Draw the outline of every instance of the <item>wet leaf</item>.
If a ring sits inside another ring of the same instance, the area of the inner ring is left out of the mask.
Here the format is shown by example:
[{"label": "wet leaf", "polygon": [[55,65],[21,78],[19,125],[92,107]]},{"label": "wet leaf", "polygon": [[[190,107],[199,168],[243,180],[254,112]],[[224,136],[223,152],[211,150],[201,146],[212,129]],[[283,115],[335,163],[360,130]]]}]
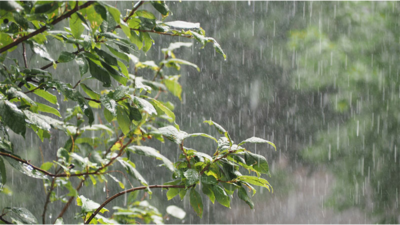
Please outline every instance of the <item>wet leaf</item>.
[{"label": "wet leaf", "polygon": [[193,188],[192,188],[190,192],[190,203],[194,210],[201,219],[203,212],[203,206],[201,197],[199,193]]},{"label": "wet leaf", "polygon": [[34,215],[28,210],[24,208],[14,207],[5,207],[4,210],[5,211],[10,213],[10,216],[14,222],[18,223],[27,224],[37,224],[38,222]]},{"label": "wet leaf", "polygon": [[[77,199],[77,205],[80,206],[81,206],[83,212],[94,212],[97,208],[101,207],[99,206],[101,205],[89,199],[82,195],[80,195]],[[100,211],[101,213],[108,212],[109,210],[103,207]]]},{"label": "wet leaf", "polygon": [[248,195],[245,189],[246,188],[240,187],[238,190],[238,197],[247,203],[251,209],[254,209],[254,204],[250,197]]},{"label": "wet leaf", "polygon": [[175,168],[173,164],[169,159],[162,155],[155,149],[150,147],[144,146],[131,146],[126,149],[130,151],[135,154],[147,156],[154,157],[159,160],[163,161],[163,162],[167,168],[171,171],[175,171]]},{"label": "wet leaf", "polygon": [[20,110],[13,104],[8,101],[0,100],[0,115],[2,119],[2,122],[6,124],[12,130],[16,133],[21,135],[24,136],[26,131],[26,126],[24,113]]},{"label": "wet leaf", "polygon": [[185,218],[186,214],[186,212],[182,209],[174,205],[171,205],[166,208],[167,213],[170,214],[170,215],[182,220]]},{"label": "wet leaf", "polygon": [[214,204],[215,200],[215,195],[212,189],[212,186],[211,185],[203,184],[202,187],[202,192],[207,195],[212,203]]},{"label": "wet leaf", "polygon": [[196,181],[199,181],[200,175],[199,177],[199,172],[195,171],[197,170],[192,169],[188,169],[185,173],[184,171],[184,176],[185,176],[187,180],[186,181],[186,185],[189,186],[198,182]]},{"label": "wet leaf", "polygon": [[61,53],[57,61],[62,63],[65,62],[69,62],[75,59],[76,57],[76,55],[75,54],[68,52],[65,51],[61,52]]},{"label": "wet leaf", "polygon": [[218,185],[212,185],[212,189],[214,193],[215,197],[217,201],[218,202],[222,205],[226,207],[230,208],[230,199],[229,197],[223,188]]},{"label": "wet leaf", "polygon": [[256,137],[253,137],[249,138],[243,141],[238,144],[239,146],[244,144],[247,143],[259,144],[266,143],[272,145],[275,149],[276,151],[276,147],[275,144],[269,141]]}]

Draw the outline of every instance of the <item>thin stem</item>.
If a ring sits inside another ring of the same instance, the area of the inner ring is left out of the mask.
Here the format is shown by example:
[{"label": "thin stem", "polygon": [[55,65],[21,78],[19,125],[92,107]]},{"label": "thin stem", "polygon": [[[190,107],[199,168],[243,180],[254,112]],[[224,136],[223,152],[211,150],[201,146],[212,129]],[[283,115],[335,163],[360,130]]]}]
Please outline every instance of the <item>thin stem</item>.
[{"label": "thin stem", "polygon": [[49,192],[47,193],[46,200],[43,211],[42,216],[42,221],[44,225],[46,223],[45,220],[47,208],[48,204],[50,199],[51,193],[54,187],[56,178],[53,178]]},{"label": "thin stem", "polygon": [[[64,215],[64,214],[68,208],[69,206],[72,202],[75,197],[73,196],[69,198],[68,202],[67,202],[62,210],[58,216],[57,218],[56,216],[56,220]],[[87,174],[84,179],[80,181],[80,182],[77,187],[76,189],[77,193],[83,185],[84,180],[87,178]]]},{"label": "thin stem", "polygon": [[[228,155],[236,152],[236,150],[232,151],[233,150],[229,150],[228,153],[227,153],[219,158],[214,159],[212,163],[214,163],[222,159],[227,157]],[[208,169],[211,164],[208,164],[202,171],[201,169],[200,175],[201,175]]]},{"label": "thin stem", "polygon": [[[139,1],[134,7],[130,13],[127,17],[122,20],[125,22],[127,22],[130,17],[133,16],[133,15],[142,4],[144,4],[144,1]],[[116,28],[121,28],[120,24],[119,26],[118,24],[113,30],[118,29]]]},{"label": "thin stem", "polygon": [[127,193],[133,192],[139,190],[147,189],[148,188],[152,189],[153,188],[185,188],[185,185],[150,185],[148,186],[142,186],[126,190],[118,193],[109,198],[98,207],[94,213],[90,216],[88,220],[85,221],[85,224],[89,224],[92,219],[97,215],[99,211],[103,208],[110,202],[116,198]]},{"label": "thin stem", "polygon": [[[155,75],[152,80],[152,81],[156,81],[155,80],[161,72],[161,71],[165,64],[162,64],[158,69]],[[165,55],[164,60],[167,60],[169,56],[168,57],[168,53],[166,54]]]},{"label": "thin stem", "polygon": [[[42,26],[42,27],[31,33],[27,35],[17,39],[13,42],[0,49],[0,53],[2,53],[20,44],[20,43],[25,41],[47,30],[49,26]],[[69,17],[76,12],[81,9],[86,8],[96,2],[92,1],[89,1],[84,4],[76,7],[67,13],[54,20],[51,24],[52,25],[54,25]]]},{"label": "thin stem", "polygon": [[182,152],[183,152],[188,163],[188,167],[191,168],[190,161],[189,157],[188,156],[183,147],[183,140],[179,146]]},{"label": "thin stem", "polygon": [[22,44],[23,48],[23,57],[25,68],[28,68],[27,62],[26,49],[24,41]]}]

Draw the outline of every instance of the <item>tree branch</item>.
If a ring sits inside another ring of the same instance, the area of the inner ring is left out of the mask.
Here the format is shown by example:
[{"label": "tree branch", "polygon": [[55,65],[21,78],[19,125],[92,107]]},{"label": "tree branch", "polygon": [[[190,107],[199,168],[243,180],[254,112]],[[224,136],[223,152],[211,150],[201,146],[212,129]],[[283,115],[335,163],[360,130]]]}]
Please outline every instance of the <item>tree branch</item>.
[{"label": "tree branch", "polygon": [[[20,43],[25,41],[41,33],[42,33],[48,29],[48,26],[44,26],[27,35],[20,38],[0,49],[0,53],[2,53],[20,44]],[[89,1],[84,4],[76,7],[67,13],[59,17],[52,22],[51,21],[51,25],[54,25],[69,17],[76,12],[81,9],[86,8],[96,2],[92,1]]]},{"label": "tree branch", "polygon": [[141,190],[149,188],[151,189],[154,188],[185,188],[185,185],[150,185],[148,186],[142,186],[126,190],[118,193],[109,198],[97,208],[95,212],[90,216],[88,220],[85,221],[85,224],[89,224],[92,219],[97,215],[99,211],[103,208],[110,202],[116,198],[127,193],[133,192],[134,191]]}]

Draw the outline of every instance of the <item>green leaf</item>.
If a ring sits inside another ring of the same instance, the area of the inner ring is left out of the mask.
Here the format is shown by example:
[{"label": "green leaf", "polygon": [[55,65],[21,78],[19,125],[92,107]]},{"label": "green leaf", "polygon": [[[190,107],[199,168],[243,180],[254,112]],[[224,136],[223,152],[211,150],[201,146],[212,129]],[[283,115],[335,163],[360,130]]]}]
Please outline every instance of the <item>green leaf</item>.
[{"label": "green leaf", "polygon": [[61,52],[61,53],[57,61],[62,63],[65,62],[69,62],[75,59],[76,57],[76,55],[75,54],[68,52],[65,51]]},{"label": "green leaf", "polygon": [[95,48],[95,52],[101,57],[109,64],[114,66],[118,66],[118,64],[117,59],[108,53],[104,51],[97,48]]},{"label": "green leaf", "polygon": [[208,176],[204,174],[201,177],[201,182],[205,184],[216,184],[218,183],[217,179],[213,176]]},{"label": "green leaf", "polygon": [[65,163],[66,162],[69,162],[69,152],[64,148],[59,148],[57,151],[57,157],[63,159]]},{"label": "green leaf", "polygon": [[95,78],[102,82],[104,87],[109,87],[111,86],[111,82],[110,75],[107,71],[98,65],[88,58],[86,58],[89,64],[89,67],[91,75]]},{"label": "green leaf", "polygon": [[7,180],[6,173],[5,165],[3,160],[1,156],[0,159],[0,174],[2,179],[0,183],[0,189],[2,189],[2,188],[5,184]]},{"label": "green leaf", "polygon": [[251,176],[239,176],[235,179],[239,181],[244,181],[254,185],[261,186],[267,188],[270,192],[270,188],[272,189],[272,193],[273,191],[272,186],[270,185],[268,181],[262,178],[255,177]]},{"label": "green leaf", "polygon": [[5,207],[3,211],[8,214],[9,212],[9,216],[12,218],[13,222],[20,224],[37,224],[38,222],[34,215],[28,210],[24,208],[14,207]]},{"label": "green leaf", "polygon": [[177,67],[174,65],[178,64],[187,65],[191,66],[195,68],[200,72],[200,68],[195,64],[187,61],[185,60],[174,58],[169,58],[169,59],[161,61],[161,65],[166,65],[168,67],[175,66],[175,67],[178,71],[180,68],[179,66]]},{"label": "green leaf", "polygon": [[140,109],[130,107],[129,110],[130,110],[129,114],[130,120],[141,121],[142,119],[142,115],[140,111],[138,110]]},{"label": "green leaf", "polygon": [[173,42],[175,43],[170,43],[169,47],[167,48],[163,48],[162,51],[163,53],[167,53],[169,51],[173,51],[181,47],[190,47],[194,44],[191,42]]},{"label": "green leaf", "polygon": [[53,163],[51,162],[46,162],[42,164],[40,168],[46,171],[48,171],[53,165]]},{"label": "green leaf", "polygon": [[143,51],[146,52],[151,48],[154,42],[154,40],[150,37],[149,33],[141,33],[143,42]]},{"label": "green leaf", "polygon": [[186,214],[186,212],[182,209],[174,205],[171,205],[166,208],[167,213],[176,218],[183,220],[185,218]]},{"label": "green leaf", "polygon": [[23,136],[25,135],[26,129],[25,117],[22,111],[17,108],[16,105],[13,104],[8,101],[0,100],[0,115],[2,119],[2,122],[6,125],[17,134],[21,134]]},{"label": "green leaf", "polygon": [[188,134],[187,133],[183,131],[179,131],[173,126],[165,126],[167,127],[163,127],[159,129],[158,128],[158,132],[169,140],[174,142],[178,144],[181,144],[184,139],[185,139]]},{"label": "green leaf", "polygon": [[24,110],[24,114],[26,115],[27,121],[27,122],[36,126],[46,131],[49,131],[51,128],[52,127],[60,129],[64,129],[63,126],[63,122],[60,121],[44,115],[33,113],[27,110]]},{"label": "green leaf", "polygon": [[67,196],[76,197],[78,196],[78,192],[72,185],[70,181],[69,181],[65,184],[63,184],[64,187],[68,189],[69,193],[68,192]]},{"label": "green leaf", "polygon": [[185,189],[181,189],[180,193],[179,191],[179,196],[181,200],[183,200],[187,192],[187,190]]},{"label": "green leaf", "polygon": [[171,171],[175,171],[175,168],[173,164],[169,159],[162,155],[155,149],[150,147],[144,146],[131,146],[126,148],[128,149],[128,150],[135,154],[147,156],[154,157],[159,160],[163,161],[163,162],[167,168]]},{"label": "green leaf", "polygon": [[207,195],[212,203],[214,204],[215,200],[215,195],[212,189],[212,186],[211,185],[203,184],[202,187],[202,192]]},{"label": "green leaf", "polygon": [[164,112],[170,119],[167,120],[172,123],[173,122],[175,121],[175,114],[167,107],[160,102],[152,98],[149,98],[151,102],[154,106]]},{"label": "green leaf", "polygon": [[91,126],[86,126],[81,128],[80,130],[83,132],[88,131],[88,130],[91,131],[95,131],[102,130],[106,131],[109,135],[111,135],[115,132],[112,129],[104,125],[100,124],[95,124]]},{"label": "green leaf", "polygon": [[165,3],[166,2],[160,1],[152,1],[151,3],[155,9],[159,12],[164,16],[167,16],[168,15],[170,11],[168,7]]},{"label": "green leaf", "polygon": [[94,7],[95,11],[101,16],[103,20],[107,20],[107,11],[105,7],[100,4],[96,4]]},{"label": "green leaf", "polygon": [[142,107],[141,108],[149,114],[153,114],[157,115],[156,109],[155,109],[153,105],[146,100],[145,99],[134,96],[134,99],[138,105]]},{"label": "green leaf", "polygon": [[[2,48],[8,45],[13,42],[13,40],[8,34],[1,32],[0,33],[0,48]],[[16,48],[12,48],[14,49],[10,49],[9,51],[11,51]],[[3,3],[3,1],[0,1],[0,3]]]},{"label": "green leaf", "polygon": [[18,12],[14,12],[13,15],[15,22],[19,25],[25,30],[27,30],[29,26],[29,21],[19,13]]},{"label": "green leaf", "polygon": [[11,87],[6,91],[6,95],[7,93],[9,99],[17,98],[18,99],[22,99],[27,103],[34,106],[36,105],[36,103],[24,93],[20,91],[13,87]]},{"label": "green leaf", "polygon": [[125,189],[125,188],[124,184],[115,177],[108,173],[107,175],[111,177],[115,182],[119,184],[120,188]]},{"label": "green leaf", "polygon": [[231,138],[229,134],[222,126],[211,120],[207,120],[209,121],[204,121],[204,123],[208,123],[210,125],[214,126],[219,133],[224,135],[227,139],[229,142],[230,147],[233,144]]},{"label": "green leaf", "polygon": [[267,161],[266,158],[260,155],[249,152],[245,152],[244,154],[246,163],[248,166],[252,165],[255,170],[261,173],[268,174],[269,172],[269,166]]},{"label": "green leaf", "polygon": [[60,225],[64,224],[63,218],[61,216],[59,219],[58,217],[54,224],[56,225]]},{"label": "green leaf", "polygon": [[185,176],[187,180],[186,181],[186,185],[189,186],[198,182],[196,181],[199,181],[200,175],[199,177],[199,172],[195,171],[197,170],[192,169],[188,169],[185,173],[184,171],[184,176]]},{"label": "green leaf", "polygon": [[238,191],[238,197],[244,201],[249,205],[251,209],[254,209],[254,204],[250,197],[248,195],[245,189],[246,188],[240,187]]},{"label": "green leaf", "polygon": [[[97,203],[89,199],[88,199],[82,195],[81,195],[77,198],[77,202],[78,206],[81,206],[83,212],[93,212],[98,208],[100,207],[100,204]],[[102,213],[109,211],[109,210],[103,207],[100,211]]]},{"label": "green leaf", "polygon": [[169,191],[168,189],[166,196],[167,194],[167,199],[170,200],[176,196],[180,193],[181,189],[177,188],[169,188]]},{"label": "green leaf", "polygon": [[96,100],[100,100],[100,94],[97,93],[90,88],[86,85],[82,83],[80,83],[80,85],[84,92],[91,98]]},{"label": "green leaf", "polygon": [[120,127],[122,131],[125,135],[129,133],[131,124],[132,123],[129,117],[126,112],[122,107],[118,107],[117,110],[117,118],[118,124]]},{"label": "green leaf", "polygon": [[76,64],[78,64],[79,68],[80,75],[82,76],[87,73],[89,66],[87,61],[83,56],[79,55],[75,60]]},{"label": "green leaf", "polygon": [[128,173],[136,179],[140,181],[142,185],[147,186],[148,186],[148,184],[147,182],[135,168],[135,166],[129,159],[125,158],[117,158],[118,162],[123,166]]},{"label": "green leaf", "polygon": [[119,58],[125,60],[127,62],[129,62],[129,58],[127,54],[123,52],[121,52],[110,46],[106,44],[107,48],[111,51],[110,52]]},{"label": "green leaf", "polygon": [[173,95],[177,97],[182,101],[181,95],[182,91],[182,88],[180,84],[176,81],[175,80],[163,79],[162,82]]},{"label": "green leaf", "polygon": [[0,1],[0,9],[10,12],[17,12],[21,10],[23,10],[22,6],[18,4],[15,0],[12,0],[8,1]]},{"label": "green leaf", "polygon": [[100,100],[103,107],[109,111],[113,116],[114,118],[117,114],[116,109],[117,105],[116,101],[114,99],[110,98],[110,96],[106,94],[104,94],[100,96]]},{"label": "green leaf", "polygon": [[58,5],[58,3],[54,2],[50,3],[47,3],[39,5],[36,6],[35,9],[34,13],[37,14],[43,14],[53,11]]},{"label": "green leaf", "polygon": [[121,14],[119,10],[118,9],[107,4],[105,4],[107,9],[112,16],[116,23],[119,24],[120,22],[120,16]]},{"label": "green leaf", "polygon": [[229,197],[223,188],[218,185],[212,185],[212,189],[215,195],[216,200],[222,205],[226,207],[230,208],[230,199]]},{"label": "green leaf", "polygon": [[249,138],[243,141],[238,144],[239,146],[244,144],[247,143],[259,144],[266,143],[272,145],[275,149],[276,152],[276,148],[275,144],[269,141],[256,137],[252,137],[250,138]]},{"label": "green leaf", "polygon": [[54,61],[50,55],[47,51],[46,47],[43,45],[38,44],[35,42],[33,42],[33,45],[32,50],[41,57],[49,61],[55,62]]},{"label": "green leaf", "polygon": [[119,72],[111,66],[102,60],[101,61],[101,65],[108,71],[109,75],[110,75],[116,80],[120,83],[125,86],[127,83],[127,78],[124,76]]},{"label": "green leaf", "polygon": [[201,219],[203,212],[203,206],[201,197],[199,193],[193,188],[192,187],[190,194],[190,203],[194,210]]},{"label": "green leaf", "polygon": [[191,134],[188,134],[185,138],[185,139],[191,137],[195,137],[200,136],[209,138],[213,140],[217,143],[218,143],[217,139],[216,139],[213,137],[207,134],[201,133],[195,133]]},{"label": "green leaf", "polygon": [[[33,93],[49,102],[53,104],[57,104],[57,98],[56,96],[52,94],[47,91],[45,91],[41,89],[36,89]],[[32,90],[36,88],[34,85],[30,84],[30,88],[27,89]]]},{"label": "green leaf", "polygon": [[57,116],[61,118],[61,116],[60,112],[56,109],[52,107],[37,102],[36,104],[37,106],[37,110],[43,112],[52,114]]},{"label": "green leaf", "polygon": [[169,22],[165,22],[164,24],[169,26],[175,29],[200,29],[200,23],[194,23],[182,21],[171,21]]}]

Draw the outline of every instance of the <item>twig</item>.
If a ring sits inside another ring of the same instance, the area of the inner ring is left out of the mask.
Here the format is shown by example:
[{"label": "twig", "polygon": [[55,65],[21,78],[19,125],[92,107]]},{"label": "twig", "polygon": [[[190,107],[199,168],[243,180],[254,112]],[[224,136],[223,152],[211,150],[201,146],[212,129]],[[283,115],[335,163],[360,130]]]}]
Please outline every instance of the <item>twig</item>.
[{"label": "twig", "polygon": [[89,224],[92,219],[97,215],[99,211],[103,208],[110,202],[116,198],[127,193],[133,192],[134,191],[141,190],[149,188],[151,189],[154,188],[185,188],[185,185],[150,185],[148,186],[142,186],[126,190],[118,193],[109,198],[97,208],[95,212],[90,216],[88,220],[85,221],[85,224]]},{"label": "twig", "polygon": [[53,178],[49,192],[47,194],[45,203],[42,215],[42,221],[44,225],[46,223],[45,220],[46,215],[47,207],[48,204],[50,199],[51,193],[54,188],[56,178]]},{"label": "twig", "polygon": [[74,89],[80,84],[81,80],[80,80],[74,85],[73,89]]},{"label": "twig", "polygon": [[[227,153],[219,158],[215,159],[214,159],[212,163],[214,163],[222,159],[227,157],[228,155],[236,152],[236,150],[232,151],[233,150],[229,150],[228,153]],[[202,169],[204,170],[201,170],[200,175],[201,175],[208,169],[211,164],[208,164],[207,166]]]},{"label": "twig", "polygon": [[[42,26],[42,27],[31,33],[27,35],[17,39],[13,42],[0,49],[0,53],[2,53],[20,44],[20,43],[25,41],[47,30],[49,26]],[[52,22],[51,25],[54,25],[69,17],[76,12],[81,9],[86,8],[96,2],[92,1],[89,1],[84,4],[76,7],[67,13],[59,17]]]},{"label": "twig", "polygon": [[183,152],[188,163],[188,167],[191,168],[189,157],[188,157],[186,152],[185,151],[183,147],[183,140],[179,146],[182,152]]},{"label": "twig", "polygon": [[[56,218],[56,220],[61,217],[62,217],[64,213],[65,213],[69,206],[72,202],[75,197],[73,196],[71,197],[70,197],[68,201],[65,205],[61,212],[60,213]],[[76,189],[77,193],[83,185],[84,180],[87,178],[87,174],[83,180],[81,180],[81,181],[78,185]]]},{"label": "twig", "polygon": [[26,49],[24,41],[22,44],[23,48],[23,57],[25,68],[28,68],[27,62]]},{"label": "twig", "polygon": [[[144,2],[145,1],[139,1],[134,7],[130,13],[127,17],[122,20],[125,22],[129,21],[128,20],[137,10]],[[119,26],[118,24],[113,30],[118,29],[116,28],[121,28],[120,24]]]},{"label": "twig", "polygon": [[3,215],[1,215],[0,218],[0,220],[4,222],[6,224],[12,224],[12,223],[4,219],[3,220]]},{"label": "twig", "polygon": [[[157,77],[161,72],[161,71],[165,64],[162,64],[158,69],[155,75],[152,80],[152,82],[153,80],[154,82]],[[169,56],[168,57],[168,53],[166,54],[165,55],[164,60],[167,60]]]}]

